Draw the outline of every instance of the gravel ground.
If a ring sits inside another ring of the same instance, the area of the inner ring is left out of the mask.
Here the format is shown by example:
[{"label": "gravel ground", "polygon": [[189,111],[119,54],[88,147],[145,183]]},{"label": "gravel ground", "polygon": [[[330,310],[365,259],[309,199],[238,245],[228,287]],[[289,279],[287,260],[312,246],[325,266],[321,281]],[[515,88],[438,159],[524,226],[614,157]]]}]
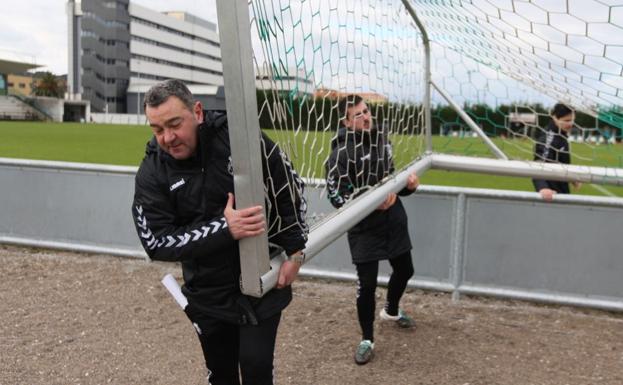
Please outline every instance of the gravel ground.
[{"label": "gravel ground", "polygon": [[[276,384],[353,384],[508,385],[587,384],[623,385],[623,314],[480,298],[466,298],[454,304],[446,294],[414,290],[407,293],[401,305],[418,320],[417,330],[401,330],[392,325],[376,323],[376,358],[363,368],[354,364],[352,356],[359,338],[354,301],[355,284],[303,279],[295,283],[295,299],[284,314],[279,332],[276,353]],[[176,264],[148,263],[142,260],[12,247],[0,245],[1,280],[0,285],[0,384],[48,385],[53,384],[205,384],[202,354],[192,326],[159,282],[164,273],[172,272],[179,279],[179,268]],[[378,290],[378,306],[382,304],[384,290]]]}]

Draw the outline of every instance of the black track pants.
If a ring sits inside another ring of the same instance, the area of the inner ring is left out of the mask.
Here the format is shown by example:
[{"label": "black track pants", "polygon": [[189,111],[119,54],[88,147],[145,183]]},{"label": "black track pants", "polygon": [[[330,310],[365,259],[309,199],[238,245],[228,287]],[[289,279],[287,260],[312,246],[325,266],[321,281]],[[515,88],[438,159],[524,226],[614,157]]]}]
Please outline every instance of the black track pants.
[{"label": "black track pants", "polygon": [[[373,326],[375,314],[375,292],[377,284],[378,269],[379,263],[378,261],[369,262],[356,264],[358,279],[357,304],[357,310],[359,322],[362,330],[362,339],[366,339],[374,341],[373,330]],[[414,270],[410,251],[388,260],[392,268],[392,273],[388,284],[386,310],[391,315],[397,315],[399,302],[406,288],[408,281],[414,273]]]},{"label": "black track pants", "polygon": [[247,325],[240,326],[219,322],[217,326],[210,328],[210,334],[199,334],[199,338],[208,370],[210,374],[209,380],[211,385],[240,385],[239,367],[243,385],[273,385],[273,360],[276,336],[281,314],[281,313],[261,321],[257,326]]}]

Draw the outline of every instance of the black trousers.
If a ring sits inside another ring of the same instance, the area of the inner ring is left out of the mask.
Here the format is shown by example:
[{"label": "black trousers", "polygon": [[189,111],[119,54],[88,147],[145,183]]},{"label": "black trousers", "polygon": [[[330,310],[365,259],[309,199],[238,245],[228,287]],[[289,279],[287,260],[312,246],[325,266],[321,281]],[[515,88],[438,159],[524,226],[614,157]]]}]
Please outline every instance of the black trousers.
[{"label": "black trousers", "polygon": [[[373,328],[375,313],[375,292],[377,285],[377,281],[379,261],[374,261],[363,263],[356,263],[358,278],[357,305],[358,318],[362,331],[362,339],[366,339],[374,341]],[[388,260],[392,268],[392,273],[388,284],[387,297],[385,309],[389,315],[397,315],[399,302],[406,288],[408,281],[414,273],[413,265],[410,251]]]},{"label": "black trousers", "polygon": [[198,333],[206,364],[209,371],[209,380],[211,385],[240,385],[240,375],[243,385],[273,385],[273,363],[275,343],[278,326],[280,321],[281,312],[269,318],[260,321],[258,325],[237,325],[219,322],[210,325],[209,331]]}]

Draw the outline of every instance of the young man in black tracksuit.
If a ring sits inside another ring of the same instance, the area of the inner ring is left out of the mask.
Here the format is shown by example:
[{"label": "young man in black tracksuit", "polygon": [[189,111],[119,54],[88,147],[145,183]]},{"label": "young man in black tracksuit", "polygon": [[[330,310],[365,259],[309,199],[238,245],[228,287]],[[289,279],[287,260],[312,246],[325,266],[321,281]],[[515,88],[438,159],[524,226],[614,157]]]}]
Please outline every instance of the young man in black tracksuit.
[{"label": "young man in black tracksuit", "polygon": [[[558,103],[554,107],[551,114],[551,120],[545,128],[538,131],[535,139],[534,160],[551,163],[571,164],[570,149],[568,139],[568,135],[572,129],[574,124],[575,114],[573,110],[562,103]],[[533,184],[536,190],[544,200],[551,201],[556,193],[566,194],[570,194],[569,182],[537,179],[533,179]],[[574,183],[575,188],[579,188],[580,183]]]},{"label": "young man in black tracksuit", "polygon": [[[348,240],[353,262],[356,266],[358,277],[357,312],[362,334],[362,340],[356,349],[355,358],[357,364],[366,364],[373,357],[374,341],[375,292],[377,282],[379,260],[388,260],[393,270],[389,281],[386,304],[380,313],[380,319],[395,321],[400,327],[411,327],[415,325],[414,321],[399,308],[399,302],[406,288],[408,280],[414,273],[410,250],[411,246],[407,223],[407,216],[400,200],[394,193],[388,195],[384,203],[368,216],[348,231]],[[328,196],[332,205],[338,208],[360,193],[375,185],[394,171],[391,143],[388,138],[388,133],[379,127],[374,127],[371,114],[365,102],[357,95],[350,95],[339,102],[339,111],[342,125],[332,143],[332,152],[326,165]],[[407,185],[398,195],[404,196],[413,193],[419,184],[418,176],[413,174],[408,177]]]},{"label": "young man in black tracksuit", "polygon": [[[266,182],[268,222],[263,216],[261,206],[235,209],[234,204],[234,190],[227,121],[225,112],[205,112],[182,81],[170,80],[154,85],[145,95],[145,111],[154,135],[146,148],[146,154],[137,173],[132,211],[138,234],[147,253],[154,260],[181,261],[184,283],[182,290],[189,302],[185,311],[196,327],[208,370],[208,378],[211,385],[240,383],[239,372],[244,384],[272,384],[273,358],[276,334],[282,310],[288,305],[292,297],[290,285],[297,275],[301,261],[301,251],[305,245],[307,230],[304,219],[305,203],[302,194],[303,184],[285,156],[273,142],[263,135],[263,169]],[[290,258],[281,266],[277,287],[260,299],[248,297],[241,294],[239,285],[240,267],[238,240],[264,233],[269,228],[269,241],[282,247]]]}]

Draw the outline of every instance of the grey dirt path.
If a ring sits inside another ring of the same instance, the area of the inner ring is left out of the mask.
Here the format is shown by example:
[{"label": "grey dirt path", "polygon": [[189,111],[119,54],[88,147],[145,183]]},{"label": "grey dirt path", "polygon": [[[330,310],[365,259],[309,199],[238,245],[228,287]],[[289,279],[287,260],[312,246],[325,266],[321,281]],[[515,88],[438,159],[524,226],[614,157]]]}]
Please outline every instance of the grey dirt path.
[{"label": "grey dirt path", "polygon": [[[295,298],[282,319],[276,350],[276,384],[355,385],[375,384],[486,385],[564,385],[623,384],[623,314],[470,297],[453,304],[447,294],[408,291],[402,306],[417,318],[418,329],[405,331],[377,321],[375,359],[366,366],[357,367],[351,359],[359,337],[354,304],[355,284],[300,279],[295,286]],[[148,263],[141,260],[0,246],[0,385],[102,384],[205,384],[202,356],[193,328],[159,282],[164,273],[171,272],[179,278],[179,267],[174,264]],[[378,305],[382,304],[383,290],[379,290]]]}]

